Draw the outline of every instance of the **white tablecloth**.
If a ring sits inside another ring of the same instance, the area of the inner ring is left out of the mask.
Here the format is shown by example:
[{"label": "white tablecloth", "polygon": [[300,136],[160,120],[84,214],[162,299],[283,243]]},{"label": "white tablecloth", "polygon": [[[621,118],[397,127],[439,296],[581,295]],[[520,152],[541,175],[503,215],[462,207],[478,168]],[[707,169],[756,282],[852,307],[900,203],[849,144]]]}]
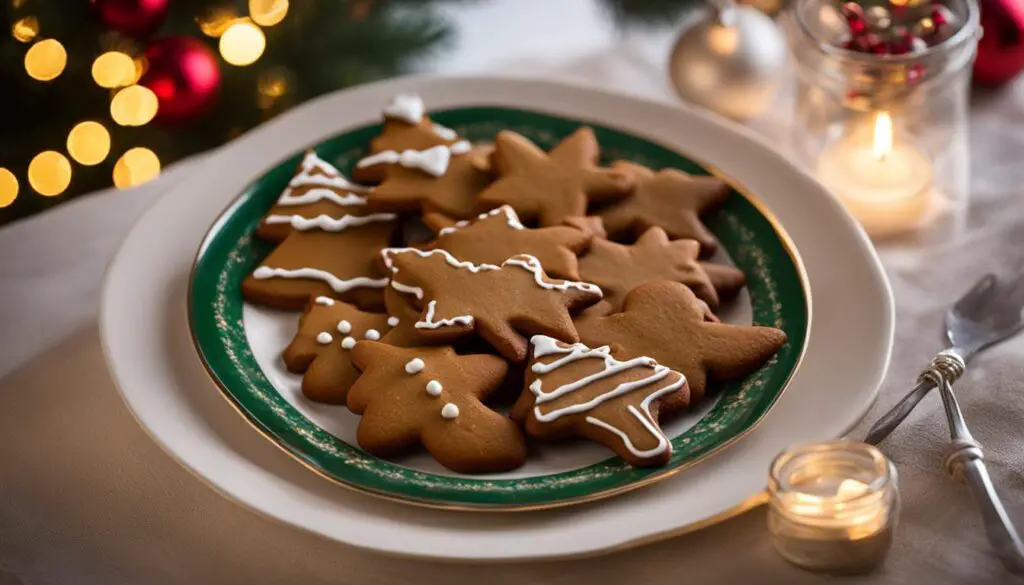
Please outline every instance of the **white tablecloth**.
[{"label": "white tablecloth", "polygon": [[[95,322],[102,271],[136,217],[195,163],[179,164],[155,182],[132,191],[98,193],[0,231],[0,325],[5,339],[0,346],[0,585],[240,583],[454,583],[488,581],[492,583],[828,583],[839,580],[796,570],[777,558],[768,541],[761,509],[701,532],[633,550],[586,560],[502,566],[445,565],[385,558],[342,547],[258,516],[221,497],[170,459],[141,430],[120,401],[103,363]],[[970,231],[959,246],[882,250],[898,303],[897,346],[889,379],[867,422],[893,404],[941,344],[939,332],[943,308],[984,270],[1013,271],[1024,265],[1024,207],[1021,198],[1024,121],[1016,88],[977,100],[974,116],[974,200]],[[904,506],[891,557],[884,568],[856,583],[1003,583],[1010,579],[990,553],[978,516],[964,487],[951,483],[940,470],[946,435],[940,406],[933,395],[884,448],[898,465]],[[1019,436],[1024,418],[1024,394],[1017,386],[1024,377],[1023,338],[1003,345],[979,357],[961,383],[960,399],[977,438],[988,448],[990,470],[1013,516],[1024,526],[1024,454]],[[583,35],[570,52],[556,29],[540,39],[537,52],[500,67],[508,72],[547,70],[554,76],[672,99],[662,71],[667,37],[624,43],[607,34]],[[483,44],[482,23],[506,20],[488,4],[460,15]],[[477,50],[463,50],[446,70],[471,70],[493,63]],[[771,114],[753,124],[760,131],[777,135],[785,120]],[[868,425],[865,421],[851,435],[862,437]],[[582,1],[564,3],[587,11]]]}]

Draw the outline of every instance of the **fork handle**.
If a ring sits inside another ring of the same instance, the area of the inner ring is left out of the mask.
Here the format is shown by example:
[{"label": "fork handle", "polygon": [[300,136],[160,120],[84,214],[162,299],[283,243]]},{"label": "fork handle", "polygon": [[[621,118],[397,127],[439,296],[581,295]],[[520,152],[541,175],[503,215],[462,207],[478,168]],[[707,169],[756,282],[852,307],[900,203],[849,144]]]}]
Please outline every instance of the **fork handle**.
[{"label": "fork handle", "polygon": [[914,409],[917,405],[935,386],[930,380],[919,379],[917,385],[896,405],[881,417],[870,429],[864,442],[873,445],[877,445],[891,434]]}]

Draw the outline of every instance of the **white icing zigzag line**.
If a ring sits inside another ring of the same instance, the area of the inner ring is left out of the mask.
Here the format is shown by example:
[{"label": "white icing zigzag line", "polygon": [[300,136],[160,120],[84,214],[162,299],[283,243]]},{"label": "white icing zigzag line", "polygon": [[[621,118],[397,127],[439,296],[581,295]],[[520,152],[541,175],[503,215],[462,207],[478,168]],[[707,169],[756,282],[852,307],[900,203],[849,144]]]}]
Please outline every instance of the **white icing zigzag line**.
[{"label": "white icing zigzag line", "polygon": [[456,316],[451,318],[434,321],[437,301],[433,300],[428,303],[427,312],[425,319],[415,323],[414,327],[418,329],[436,329],[445,326],[463,325],[471,327],[474,323],[474,317],[469,315]]},{"label": "white icing zigzag line", "polygon": [[456,131],[438,123],[433,123],[432,128],[433,132],[442,139],[450,141],[456,140],[459,137]]},{"label": "white icing zigzag line", "polygon": [[356,227],[375,222],[393,221],[398,215],[390,213],[375,213],[362,216],[347,215],[336,219],[323,214],[313,218],[307,218],[297,215],[270,215],[264,220],[266,224],[280,224],[285,223],[300,231],[315,229],[331,232],[340,232],[350,227]]},{"label": "white icing zigzag line", "polygon": [[440,145],[422,151],[414,150],[405,150],[400,153],[393,150],[383,151],[369,156],[358,161],[356,167],[361,168],[382,163],[397,164],[407,168],[418,169],[434,177],[441,177],[446,173],[450,159],[452,153],[447,146]]},{"label": "white icing zigzag line", "polygon": [[569,288],[573,288],[594,294],[603,298],[603,294],[600,288],[596,285],[590,283],[574,281],[564,280],[557,282],[548,282],[543,279],[543,271],[538,259],[531,255],[524,254],[511,258],[502,263],[502,267],[511,265],[521,267],[529,271],[533,274],[535,283],[544,289],[565,291]]},{"label": "white icing zigzag line", "polygon": [[[499,266],[488,264],[477,265],[472,263],[458,260],[445,250],[439,249],[426,251],[414,248],[385,248],[381,252],[385,265],[394,275],[400,271],[394,265],[392,256],[404,253],[413,253],[425,258],[434,255],[439,254],[443,256],[448,264],[456,268],[465,268],[474,273],[491,270],[500,270]],[[419,299],[423,299],[424,291],[420,288],[398,282],[392,277],[391,286],[401,292],[415,295]]]},{"label": "white icing zigzag line", "polygon": [[388,278],[382,278],[376,279],[362,276],[349,279],[342,279],[332,274],[322,270],[311,268],[285,269],[261,266],[252,273],[253,277],[259,280],[274,278],[299,279],[311,279],[323,281],[331,287],[336,293],[343,293],[354,288],[362,287],[377,288],[384,288],[388,282]]},{"label": "white icing zigzag line", "polygon": [[[364,205],[367,199],[352,192],[340,194],[329,188],[314,188],[301,195],[292,195],[292,188],[311,185],[316,185],[341,190],[361,189],[361,187],[350,182],[333,166],[317,156],[315,152],[309,150],[303,160],[300,172],[289,181],[289,188],[285,189],[277,202],[280,206],[294,206],[310,204],[326,199],[340,206]],[[326,174],[312,174],[313,170],[318,170]]]},{"label": "white icing zigzag line", "polygon": [[405,122],[414,125],[418,124],[422,121],[425,110],[425,106],[422,99],[418,94],[412,93],[403,93],[394,96],[389,104],[383,108],[383,113],[385,118],[394,118]]},{"label": "white icing zigzag line", "polygon": [[466,227],[472,223],[503,213],[505,214],[508,226],[512,229],[521,230],[525,229],[514,209],[507,205],[506,204],[481,214],[474,220],[461,220],[450,226],[443,228],[438,231],[438,236],[442,236]]}]

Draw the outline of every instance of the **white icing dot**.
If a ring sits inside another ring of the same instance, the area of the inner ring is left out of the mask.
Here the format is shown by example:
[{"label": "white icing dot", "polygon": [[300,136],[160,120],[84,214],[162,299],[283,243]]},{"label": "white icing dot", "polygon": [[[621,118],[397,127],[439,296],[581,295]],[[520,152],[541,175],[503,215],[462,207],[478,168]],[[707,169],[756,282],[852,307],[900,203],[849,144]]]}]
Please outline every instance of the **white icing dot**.
[{"label": "white icing dot", "polygon": [[356,343],[356,340],[352,337],[346,337],[342,340],[341,345],[343,349],[352,349]]},{"label": "white icing dot", "polygon": [[441,411],[441,416],[446,419],[450,420],[456,418],[459,414],[459,409],[454,403],[448,403],[444,405]]},{"label": "white icing dot", "polygon": [[419,358],[414,358],[408,362],[405,366],[405,371],[409,374],[415,374],[420,372],[424,369],[425,365],[424,361]]},{"label": "white icing dot", "polygon": [[381,336],[380,332],[374,329],[368,329],[364,335],[365,338],[371,340],[379,340]]},{"label": "white icing dot", "polygon": [[333,306],[335,303],[334,299],[327,297],[322,296],[318,296],[315,300],[316,304],[327,306]]},{"label": "white icing dot", "polygon": [[317,342],[321,344],[329,344],[333,339],[332,335],[325,331],[319,333],[316,338]]},{"label": "white icing dot", "polygon": [[396,327],[400,322],[399,318],[394,316],[390,316],[387,321],[388,326],[392,327]]},{"label": "white icing dot", "polygon": [[346,320],[342,320],[337,324],[337,329],[339,333],[346,334],[350,333],[352,328],[351,324]]},{"label": "white icing dot", "polygon": [[426,388],[427,393],[432,396],[437,397],[442,393],[443,387],[441,383],[436,380],[432,380],[427,383]]}]

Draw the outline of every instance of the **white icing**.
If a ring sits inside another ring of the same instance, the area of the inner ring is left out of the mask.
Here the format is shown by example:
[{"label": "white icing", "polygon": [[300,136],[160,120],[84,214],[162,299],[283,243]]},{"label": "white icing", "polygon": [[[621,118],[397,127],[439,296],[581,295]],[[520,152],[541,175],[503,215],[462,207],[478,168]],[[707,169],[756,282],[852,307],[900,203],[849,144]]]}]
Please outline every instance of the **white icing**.
[{"label": "white icing", "polygon": [[[290,180],[289,185],[277,201],[277,205],[284,206],[295,206],[315,203],[325,199],[342,206],[362,205],[366,203],[366,198],[355,193],[351,192],[340,194],[332,189],[343,190],[362,190],[363,187],[350,182],[333,166],[317,156],[315,152],[310,151],[305,154],[299,173]],[[331,187],[311,189],[301,195],[292,195],[292,188],[310,185],[316,185],[320,187]],[[312,174],[318,170],[321,174]]]},{"label": "white icing", "polygon": [[456,418],[459,414],[459,409],[454,403],[448,403],[444,405],[441,411],[441,415],[444,419],[451,420]]},{"label": "white icing", "polygon": [[252,276],[259,280],[274,278],[299,279],[311,279],[323,281],[331,287],[335,292],[340,293],[359,287],[380,288],[387,286],[388,278],[355,277],[351,279],[342,279],[323,270],[311,268],[285,269],[262,266],[253,271]]},{"label": "white icing", "polygon": [[[475,273],[488,270],[500,270],[499,266],[488,264],[477,265],[470,262],[460,261],[444,250],[438,249],[427,251],[414,248],[385,248],[381,252],[385,265],[394,275],[400,271],[394,264],[392,257],[397,254],[408,253],[414,253],[425,258],[437,254],[443,255],[447,263],[456,268],[465,268]],[[400,292],[415,295],[419,300],[424,298],[424,289],[402,283],[392,277],[391,286]]]},{"label": "white icing", "polygon": [[543,279],[543,271],[539,261],[536,257],[525,254],[517,256],[504,261],[501,267],[510,266],[518,266],[532,273],[536,284],[541,287],[550,290],[555,290],[564,291],[570,288],[573,288],[598,295],[604,297],[601,289],[596,285],[590,283],[565,280],[554,282],[548,282]]},{"label": "white icing", "polygon": [[437,235],[442,236],[466,227],[472,223],[502,214],[506,215],[506,220],[509,228],[519,230],[525,229],[518,216],[514,210],[508,205],[501,206],[481,214],[474,220],[461,220],[450,226],[440,229]]},{"label": "white icing", "polygon": [[469,141],[465,140],[461,140],[449,146],[448,148],[453,155],[459,155],[467,153],[472,149],[472,145]]},{"label": "white icing", "polygon": [[446,173],[452,152],[447,146],[440,145],[422,151],[412,150],[405,150],[400,153],[392,150],[383,151],[369,156],[358,161],[356,167],[361,168],[383,163],[398,164],[406,168],[417,169],[435,177],[441,177]]},{"label": "white icing", "polygon": [[[538,378],[529,387],[535,398],[534,416],[540,422],[550,422],[565,415],[588,411],[608,400],[657,383],[673,373],[668,367],[657,364],[652,358],[642,357],[620,362],[613,357],[608,346],[592,349],[582,344],[562,345],[550,336],[537,335],[531,338],[535,359],[555,354],[563,356],[548,363],[534,363],[531,369],[534,373],[546,374],[576,360],[597,358],[603,360],[605,366],[602,370],[556,388],[548,393],[543,390],[542,380]],[[638,458],[648,458],[662,453],[669,448],[667,439],[654,423],[649,406],[654,400],[677,390],[686,383],[685,377],[677,373],[679,379],[649,394],[642,402],[639,410],[630,404],[627,409],[658,442],[652,449],[640,450],[635,447],[625,432],[592,416],[585,417],[587,422],[611,431],[622,439],[625,447]],[[540,405],[554,400],[566,394],[577,391],[594,382],[636,367],[653,368],[653,373],[645,378],[620,384],[611,390],[582,403],[573,404],[542,413]]]},{"label": "white icing", "polygon": [[425,365],[424,361],[419,358],[414,358],[408,362],[405,366],[405,371],[409,374],[415,374],[420,372],[424,369]]},{"label": "white icing", "polygon": [[453,141],[458,138],[458,134],[452,129],[438,123],[433,123],[432,129],[435,134],[444,140]]},{"label": "white icing", "polygon": [[[340,206],[352,206],[365,205],[367,198],[352,193],[348,193],[341,195],[334,191],[324,188],[315,188],[307,191],[301,195],[296,196],[291,194],[291,189],[286,189],[278,200],[276,205],[283,206],[295,206],[311,204],[324,200],[328,200]],[[317,176],[316,179],[328,179],[327,177]]]},{"label": "white icing", "polygon": [[351,323],[346,320],[341,320],[337,325],[337,329],[339,333],[348,335],[347,334],[351,332],[352,328]]},{"label": "white icing", "polygon": [[394,316],[390,316],[387,320],[387,325],[391,327],[395,327],[400,323],[400,319],[399,318]]},{"label": "white icing", "polygon": [[335,303],[334,299],[328,297],[322,296],[318,296],[315,300],[316,304],[327,306],[333,306]]},{"label": "white icing", "polygon": [[436,397],[441,395],[443,388],[442,384],[436,380],[430,380],[426,385],[426,392],[430,395]]},{"label": "white icing", "polygon": [[414,125],[418,124],[422,121],[425,110],[425,106],[421,97],[414,93],[402,93],[393,97],[391,102],[383,108],[383,113],[386,118],[394,118]]},{"label": "white icing", "polygon": [[345,337],[340,344],[343,349],[351,349],[356,345],[356,340],[352,337]]},{"label": "white icing", "polygon": [[363,336],[367,339],[376,341],[381,338],[380,332],[374,329],[368,329]]},{"label": "white icing", "polygon": [[426,315],[424,319],[415,323],[415,328],[420,329],[435,329],[446,326],[461,325],[472,326],[474,322],[474,317],[467,315],[455,316],[455,317],[434,321],[436,306],[436,300],[432,300],[428,304]]},{"label": "white icing", "polygon": [[321,344],[328,344],[332,342],[333,338],[331,334],[325,331],[319,333],[316,338],[317,342]]},{"label": "white icing", "polygon": [[264,220],[266,224],[290,224],[292,228],[302,231],[317,229],[330,232],[340,232],[350,227],[356,227],[376,222],[393,221],[398,215],[391,213],[373,213],[364,216],[346,215],[340,218],[333,218],[327,215],[323,214],[313,218],[307,218],[300,215],[270,215]]}]

